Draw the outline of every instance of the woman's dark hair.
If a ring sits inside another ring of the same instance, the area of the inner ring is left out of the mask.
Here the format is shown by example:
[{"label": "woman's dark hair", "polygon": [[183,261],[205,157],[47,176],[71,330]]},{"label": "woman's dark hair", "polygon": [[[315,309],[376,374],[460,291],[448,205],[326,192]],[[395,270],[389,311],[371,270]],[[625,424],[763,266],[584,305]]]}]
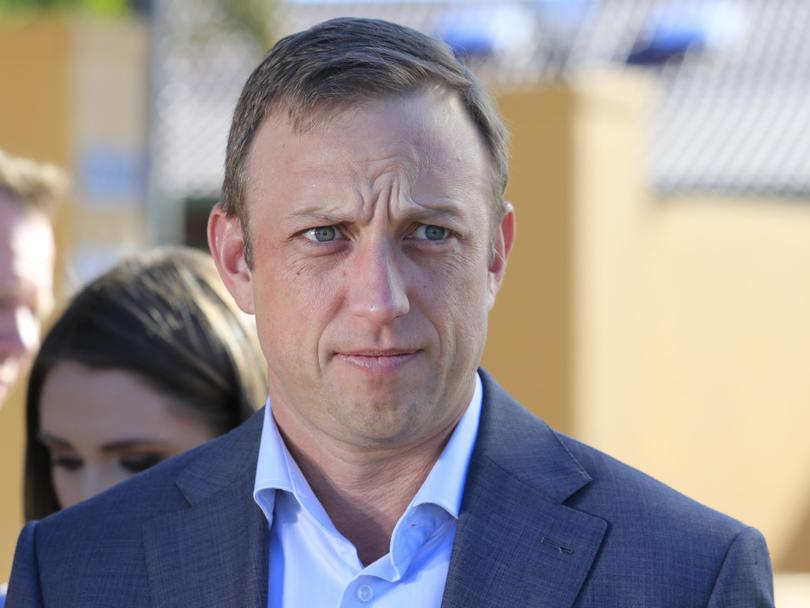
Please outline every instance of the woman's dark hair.
[{"label": "woman's dark hair", "polygon": [[48,333],[32,366],[26,400],[25,516],[27,520],[42,518],[60,509],[52,483],[50,454],[38,438],[40,422],[39,409],[42,388],[49,372],[59,363],[69,361],[100,369],[115,369],[135,373],[158,390],[180,398],[219,435],[233,428],[249,417],[266,399],[266,380],[263,361],[254,329],[237,309],[221,282],[211,257],[203,252],[183,247],[165,247],[138,254],[126,259],[86,286],[74,297]]}]

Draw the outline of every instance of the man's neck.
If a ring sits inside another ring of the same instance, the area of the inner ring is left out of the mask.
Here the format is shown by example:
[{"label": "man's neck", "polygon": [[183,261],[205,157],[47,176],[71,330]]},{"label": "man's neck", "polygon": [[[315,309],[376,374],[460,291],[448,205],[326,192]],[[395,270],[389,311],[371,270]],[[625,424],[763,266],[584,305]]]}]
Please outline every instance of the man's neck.
[{"label": "man's neck", "polygon": [[458,420],[454,420],[445,430],[419,443],[374,451],[360,449],[330,441],[312,441],[311,437],[288,434],[280,423],[279,427],[286,445],[308,482],[338,531],[354,544],[362,564],[368,565],[387,553],[395,525],[422,484],[442,451]]}]

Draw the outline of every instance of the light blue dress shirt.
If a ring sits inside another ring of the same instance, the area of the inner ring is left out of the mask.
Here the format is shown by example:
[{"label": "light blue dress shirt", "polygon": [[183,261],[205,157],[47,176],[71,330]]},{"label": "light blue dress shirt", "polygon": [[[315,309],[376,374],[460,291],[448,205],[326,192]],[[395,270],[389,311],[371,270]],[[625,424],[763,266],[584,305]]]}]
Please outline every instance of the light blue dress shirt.
[{"label": "light blue dress shirt", "polygon": [[421,608],[440,607],[470,458],[477,435],[482,401],[481,379],[476,375],[475,391],[471,402],[421,487],[395,526],[388,553],[367,566],[363,566],[352,543],[337,531],[283,442],[272,415],[269,399],[265,412],[253,497],[265,514],[269,528],[269,567],[268,608],[329,607]]}]

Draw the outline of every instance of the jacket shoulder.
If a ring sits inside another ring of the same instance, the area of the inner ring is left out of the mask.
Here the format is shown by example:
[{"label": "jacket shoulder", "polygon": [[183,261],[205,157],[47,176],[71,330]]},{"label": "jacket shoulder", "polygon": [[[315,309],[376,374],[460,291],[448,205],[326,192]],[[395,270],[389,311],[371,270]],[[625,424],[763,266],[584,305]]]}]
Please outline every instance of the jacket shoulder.
[{"label": "jacket shoulder", "polygon": [[596,559],[577,604],[584,606],[672,606],[679,605],[772,607],[771,569],[765,541],[758,531],[687,496],[646,474],[596,449],[551,428],[516,402],[490,378],[484,375],[486,406],[482,413],[481,452],[523,483],[536,489],[554,503],[601,520],[607,526]]},{"label": "jacket shoulder", "polygon": [[693,500],[652,477],[570,437],[557,433],[561,441],[593,479],[590,483],[566,502],[567,506],[598,516],[608,522],[608,529],[599,559],[583,592],[583,605],[606,605],[605,588],[626,598],[636,598],[638,605],[674,605],[671,598],[689,596],[700,599],[700,605],[768,607],[773,607],[772,573],[766,542],[759,531],[731,517]]},{"label": "jacket shoulder", "polygon": [[190,451],[179,455],[133,477],[90,499],[45,518],[37,524],[37,545],[48,548],[45,555],[59,556],[64,551],[78,551],[83,546],[115,545],[122,547],[127,543],[139,546],[134,540],[140,536],[143,524],[159,515],[188,508],[201,495],[220,491],[254,473],[256,460],[250,461],[258,448],[258,434],[261,428],[262,413],[258,412],[241,426]]},{"label": "jacket shoulder", "polygon": [[[591,446],[553,429],[513,399],[486,373],[482,372],[486,400],[478,436],[481,450],[530,483],[543,488],[546,495],[568,506],[582,509],[605,519],[615,527],[625,522],[636,529],[641,521],[673,529],[694,527],[713,535],[734,535],[744,528],[743,524],[686,496],[648,475]],[[564,487],[555,491],[553,485]]]},{"label": "jacket shoulder", "polygon": [[590,476],[592,480],[584,490],[570,498],[569,504],[609,511],[612,517],[637,523],[648,520],[655,521],[670,529],[689,527],[697,528],[701,536],[733,536],[748,526],[687,496],[645,473],[571,437],[554,431],[560,441]]}]

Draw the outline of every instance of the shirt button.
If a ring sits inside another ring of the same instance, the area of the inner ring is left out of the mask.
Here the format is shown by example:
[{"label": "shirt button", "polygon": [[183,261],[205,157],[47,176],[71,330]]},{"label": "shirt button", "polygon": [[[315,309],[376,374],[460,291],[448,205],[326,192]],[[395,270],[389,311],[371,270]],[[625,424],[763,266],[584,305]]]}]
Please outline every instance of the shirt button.
[{"label": "shirt button", "polygon": [[372,587],[366,584],[362,584],[357,588],[356,592],[358,599],[362,602],[368,602],[372,599],[374,595],[374,591]]}]

